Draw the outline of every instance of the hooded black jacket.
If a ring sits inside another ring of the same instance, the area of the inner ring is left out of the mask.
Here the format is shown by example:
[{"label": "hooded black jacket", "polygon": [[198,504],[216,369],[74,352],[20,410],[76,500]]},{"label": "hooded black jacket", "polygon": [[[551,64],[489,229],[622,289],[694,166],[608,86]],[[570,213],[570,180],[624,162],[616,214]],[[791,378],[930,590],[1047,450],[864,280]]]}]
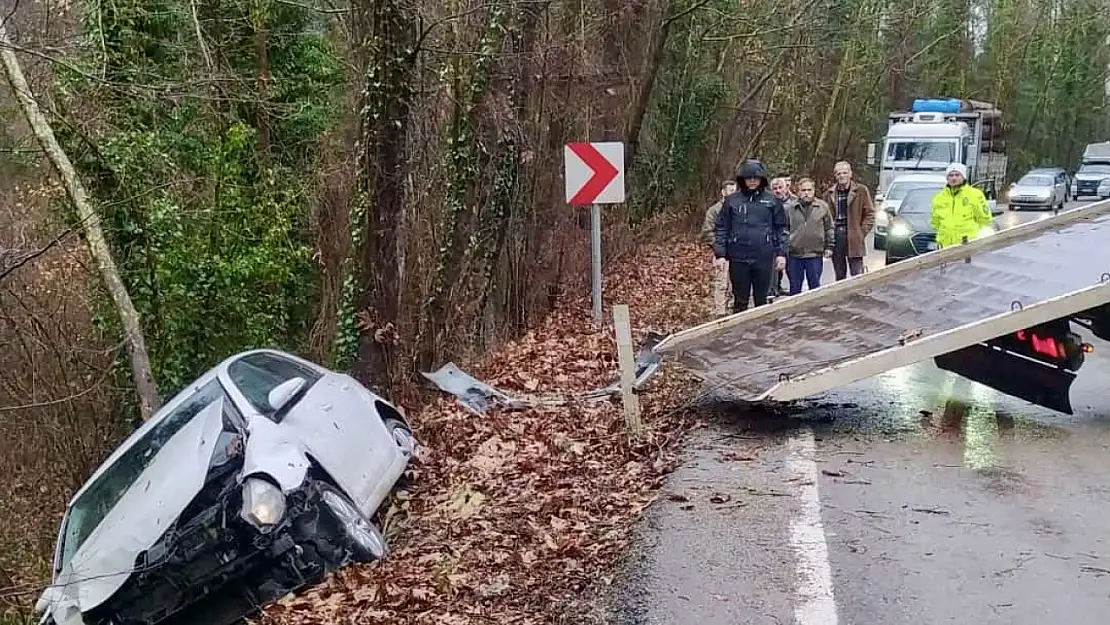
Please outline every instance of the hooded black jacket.
[{"label": "hooded black jacket", "polygon": [[[714,252],[716,257],[736,261],[769,261],[776,256],[786,256],[789,224],[783,203],[768,190],[769,184],[766,172],[758,161],[747,160],[738,168],[736,176],[739,190],[725,199],[716,223]],[[744,183],[744,178],[759,178],[762,182],[756,190],[749,190]]]}]

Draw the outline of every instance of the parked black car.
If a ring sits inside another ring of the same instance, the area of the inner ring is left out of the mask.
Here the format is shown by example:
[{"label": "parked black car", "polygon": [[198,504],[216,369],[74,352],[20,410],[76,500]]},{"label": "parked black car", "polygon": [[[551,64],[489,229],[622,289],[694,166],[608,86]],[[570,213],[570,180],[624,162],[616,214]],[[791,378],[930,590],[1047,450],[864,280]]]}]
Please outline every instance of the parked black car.
[{"label": "parked black car", "polygon": [[[890,215],[890,225],[887,237],[885,263],[889,264],[932,251],[937,249],[936,234],[930,222],[933,197],[939,192],[934,189],[915,189],[907,193],[900,206],[896,215]],[[998,226],[992,226],[991,230],[996,231]]]}]

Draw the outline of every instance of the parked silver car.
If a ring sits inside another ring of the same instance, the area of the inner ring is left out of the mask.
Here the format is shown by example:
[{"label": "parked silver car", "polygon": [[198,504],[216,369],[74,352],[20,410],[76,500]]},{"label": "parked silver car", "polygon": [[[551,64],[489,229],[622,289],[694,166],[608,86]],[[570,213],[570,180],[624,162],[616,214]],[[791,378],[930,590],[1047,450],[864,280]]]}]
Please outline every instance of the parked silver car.
[{"label": "parked silver car", "polygon": [[1010,187],[1007,198],[1011,210],[1018,210],[1026,208],[1043,209],[1064,209],[1068,193],[1066,172],[1062,170],[1033,170],[1025,175]]},{"label": "parked silver car", "polygon": [[259,607],[318,579],[349,562],[383,557],[388,550],[382,533],[371,519],[406,469],[417,447],[409,424],[397,408],[350,377],[276,350],[255,350],[228,358],[180,393],[114,451],[70,500],[62,522],[53,563],[53,582],[36,604],[44,624],[77,625],[231,624]]}]

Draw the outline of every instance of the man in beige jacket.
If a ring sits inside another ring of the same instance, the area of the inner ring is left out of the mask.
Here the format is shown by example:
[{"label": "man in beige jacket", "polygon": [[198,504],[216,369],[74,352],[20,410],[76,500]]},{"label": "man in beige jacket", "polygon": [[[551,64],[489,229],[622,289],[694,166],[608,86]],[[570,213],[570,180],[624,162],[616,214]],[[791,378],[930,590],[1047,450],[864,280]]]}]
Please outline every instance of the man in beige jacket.
[{"label": "man in beige jacket", "polygon": [[738,186],[734,180],[727,180],[722,182],[720,189],[721,199],[707,209],[701,233],[702,242],[710,248],[711,262],[709,269],[711,273],[711,289],[713,296],[713,315],[717,317],[728,315],[731,306],[732,292],[727,265],[722,268],[717,267],[712,263],[715,240],[715,230],[717,218],[723,206],[723,199],[736,192]]}]

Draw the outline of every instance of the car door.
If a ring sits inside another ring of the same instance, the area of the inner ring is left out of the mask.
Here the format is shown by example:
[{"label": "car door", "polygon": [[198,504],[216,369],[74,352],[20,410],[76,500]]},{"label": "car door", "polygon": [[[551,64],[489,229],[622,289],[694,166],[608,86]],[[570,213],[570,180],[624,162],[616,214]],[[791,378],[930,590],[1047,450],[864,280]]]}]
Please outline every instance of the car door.
[{"label": "car door", "polygon": [[[400,453],[361,385],[351,377],[312,366],[273,352],[255,352],[228,365],[228,374],[256,411],[278,421],[283,427],[290,428],[309,454],[360,508],[364,508],[390,465]],[[268,399],[269,391],[278,385],[299,376],[307,381],[307,387],[284,414],[273,415]]]}]

